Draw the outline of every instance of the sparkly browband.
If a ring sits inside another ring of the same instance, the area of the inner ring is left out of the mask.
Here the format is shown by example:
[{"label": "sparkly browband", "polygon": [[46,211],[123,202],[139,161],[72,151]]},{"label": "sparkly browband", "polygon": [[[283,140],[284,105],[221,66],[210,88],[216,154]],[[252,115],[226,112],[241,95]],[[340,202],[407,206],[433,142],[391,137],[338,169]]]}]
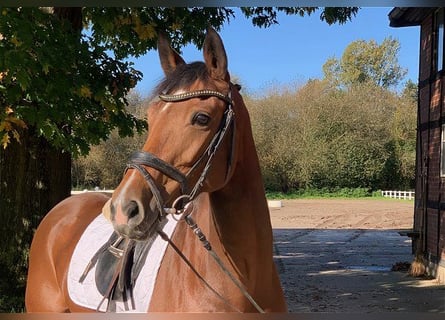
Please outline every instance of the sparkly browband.
[{"label": "sparkly browband", "polygon": [[186,100],[193,98],[202,97],[211,97],[213,96],[221,99],[225,101],[230,104],[232,104],[232,99],[229,97],[217,91],[211,90],[196,90],[198,91],[193,91],[184,93],[168,95],[169,94],[160,94],[159,97],[162,100],[166,102],[174,102]]}]

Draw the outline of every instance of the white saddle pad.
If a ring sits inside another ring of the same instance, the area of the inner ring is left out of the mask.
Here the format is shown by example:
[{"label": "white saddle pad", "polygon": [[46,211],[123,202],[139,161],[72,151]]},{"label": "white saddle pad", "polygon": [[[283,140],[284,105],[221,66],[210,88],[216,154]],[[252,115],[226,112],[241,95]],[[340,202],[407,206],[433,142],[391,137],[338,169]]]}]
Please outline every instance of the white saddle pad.
[{"label": "white saddle pad", "polygon": [[[100,213],[99,216],[87,227],[75,249],[71,260],[68,275],[68,290],[71,300],[78,305],[84,307],[96,310],[103,298],[103,297],[97,289],[95,282],[95,267],[91,269],[84,281],[80,284],[79,280],[86,267],[93,256],[105,242],[109,239],[113,232],[112,224]],[[150,302],[158,271],[167,247],[168,243],[157,235],[150,249],[143,267],[136,281],[133,293],[135,308],[134,310],[126,310],[123,302],[116,302],[116,312],[147,312]],[[163,230],[170,238],[176,226],[177,222],[169,214]],[[106,311],[107,300],[101,306],[100,311]],[[131,302],[127,304],[131,309]]]}]

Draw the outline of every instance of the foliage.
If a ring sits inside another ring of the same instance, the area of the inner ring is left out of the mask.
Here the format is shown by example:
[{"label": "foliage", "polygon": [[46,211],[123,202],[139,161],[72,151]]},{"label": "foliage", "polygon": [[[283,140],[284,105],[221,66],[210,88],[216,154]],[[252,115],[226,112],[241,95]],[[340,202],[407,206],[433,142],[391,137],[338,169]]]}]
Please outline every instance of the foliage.
[{"label": "foliage", "polygon": [[141,148],[145,139],[145,135],[141,135],[137,134],[132,137],[121,138],[116,131],[113,131],[108,139],[96,146],[92,146],[88,155],[77,158],[73,161],[72,170],[73,187],[76,189],[84,189],[86,188],[91,190],[97,187],[101,189],[112,189],[116,188],[122,178],[126,163],[131,153]]},{"label": "foliage", "polygon": [[[141,149],[146,139],[146,134],[136,134],[130,137],[121,138],[117,131],[113,131],[107,139],[96,146],[92,146],[89,154],[78,158],[73,161],[71,175],[72,173],[73,188],[78,189],[84,189],[86,188],[91,190],[97,187],[101,189],[114,189],[119,183],[121,179],[128,159],[131,153]],[[148,102],[146,99],[142,99],[137,92],[132,91],[127,98],[130,104],[127,108],[129,112],[138,118],[143,120]]]},{"label": "foliage", "polygon": [[355,7],[326,7],[322,9],[317,7],[242,7],[241,9],[244,15],[249,18],[252,18],[253,25],[261,27],[267,27],[278,23],[277,16],[279,12],[283,12],[288,15],[300,15],[298,16],[310,15],[316,11],[321,9],[320,20],[326,22],[330,25],[336,23],[343,24],[352,19],[358,12],[359,8]]},{"label": "foliage", "polygon": [[86,24],[91,25],[92,37],[91,41],[97,45],[103,45],[107,50],[111,50],[118,59],[126,58],[130,55],[137,56],[144,54],[149,50],[156,48],[157,31],[168,33],[172,40],[172,46],[178,50],[187,43],[195,43],[201,48],[206,29],[210,25],[218,29],[227,21],[234,17],[233,9],[221,7],[196,7],[192,8],[182,7],[149,7],[131,8],[125,7],[119,8],[89,7],[83,9]]},{"label": "foliage", "polygon": [[365,83],[370,82],[381,87],[388,88],[397,85],[406,74],[406,70],[399,65],[397,56],[400,46],[398,41],[390,37],[384,39],[382,43],[378,44],[375,40],[366,41],[362,40],[353,41],[347,46],[340,59],[330,58],[323,66],[323,70],[325,77],[334,85],[347,86],[359,83]]},{"label": "foliage", "polygon": [[388,38],[379,45],[374,41],[354,41],[346,49],[340,60],[331,57],[323,66],[325,76],[324,80],[312,80],[300,87],[273,91],[263,99],[246,99],[251,114],[253,130],[265,182],[267,189],[288,192],[292,190],[305,190],[342,187],[378,189],[393,188],[409,189],[413,187],[414,181],[417,92],[416,87],[412,82],[407,82],[401,95],[390,89],[400,82],[406,72],[397,64],[398,41]]},{"label": "foliage", "polygon": [[396,174],[388,174],[392,179],[396,179],[396,183],[399,184],[401,189],[407,189],[412,188],[415,180],[415,167],[416,145],[416,135],[415,124],[417,120],[417,86],[411,82],[407,82],[403,91],[399,98],[399,102],[396,107],[390,126],[392,141],[392,146],[394,154],[394,158],[396,163],[394,170]]},{"label": "foliage", "polygon": [[[125,112],[125,96],[143,75],[134,69],[124,60],[131,55],[139,56],[156,47],[157,34],[160,30],[169,34],[173,40],[172,45],[179,50],[185,44],[192,42],[201,47],[207,26],[211,25],[218,29],[235,16],[232,8],[216,7],[165,7],[121,8],[85,7],[79,14],[84,26],[91,29],[89,35],[79,33],[68,20],[53,14],[51,10],[23,8],[1,8],[0,35],[0,100],[3,108],[0,112],[0,142],[5,148],[12,139],[20,140],[19,128],[36,127],[39,135],[43,136],[56,147],[77,154],[87,154],[90,144],[96,144],[105,139],[114,128],[118,128],[120,135],[125,136],[131,135],[134,127],[140,133],[144,124]],[[277,14],[281,12],[290,15],[312,14],[317,8],[268,7],[242,8],[244,16],[251,19],[254,25],[264,27],[277,23]],[[344,23],[355,15],[358,8],[324,8],[320,18],[330,23]]]},{"label": "foliage", "polygon": [[335,188],[327,188],[315,189],[311,188],[307,189],[294,190],[286,193],[274,191],[267,191],[266,195],[268,199],[288,199],[311,198],[371,198],[381,198],[381,190],[373,191],[367,188],[341,188],[337,187]]},{"label": "foliage", "polygon": [[2,8],[3,17],[0,21],[0,69],[3,73],[0,84],[0,99],[2,106],[6,106],[6,112],[0,113],[0,123],[8,123],[16,125],[0,126],[3,144],[5,147],[11,138],[20,139],[15,126],[26,127],[35,127],[39,136],[43,136],[56,147],[64,149],[75,154],[88,152],[90,143],[94,144],[106,138],[113,128],[117,127],[122,135],[131,135],[133,126],[141,131],[144,124],[125,112],[126,101],[125,96],[141,77],[141,74],[132,68],[130,63],[120,61],[109,56],[105,46],[95,45],[88,36],[81,36],[72,30],[71,26],[53,15],[36,8]]},{"label": "foliage", "polygon": [[0,313],[24,312],[24,299],[22,291],[20,287],[11,286],[11,280],[17,275],[11,271],[10,267],[6,265],[0,261],[0,271],[2,275],[0,278]]},{"label": "foliage", "polygon": [[416,108],[415,100],[397,94],[379,86],[358,83],[346,90],[333,89],[327,81],[313,80],[301,87],[272,93],[263,99],[246,99],[251,117],[255,140],[263,173],[266,189],[285,192],[299,190],[343,187],[350,188],[368,188],[373,190],[388,188],[412,188],[414,184]]}]

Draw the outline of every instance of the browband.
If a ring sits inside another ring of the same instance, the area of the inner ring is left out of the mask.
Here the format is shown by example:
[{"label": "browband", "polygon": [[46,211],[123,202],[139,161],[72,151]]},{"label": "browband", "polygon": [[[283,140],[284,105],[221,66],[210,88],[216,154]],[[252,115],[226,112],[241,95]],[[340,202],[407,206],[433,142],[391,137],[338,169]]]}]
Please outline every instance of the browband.
[{"label": "browband", "polygon": [[170,94],[160,94],[159,97],[162,100],[166,102],[175,102],[187,100],[192,98],[203,97],[211,97],[213,96],[221,99],[230,104],[232,104],[233,103],[231,98],[217,91],[211,90],[198,90],[194,91],[183,93],[168,95]]}]

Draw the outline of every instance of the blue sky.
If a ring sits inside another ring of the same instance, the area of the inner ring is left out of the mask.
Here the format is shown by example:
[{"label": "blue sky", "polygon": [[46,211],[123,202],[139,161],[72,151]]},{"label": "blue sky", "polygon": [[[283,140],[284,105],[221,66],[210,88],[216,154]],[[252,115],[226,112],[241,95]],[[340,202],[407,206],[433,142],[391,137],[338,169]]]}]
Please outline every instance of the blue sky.
[{"label": "blue sky", "polygon": [[[279,24],[266,29],[252,26],[251,21],[243,17],[239,11],[236,12],[236,17],[222,27],[221,34],[228,56],[230,73],[240,79],[244,89],[253,94],[262,94],[271,86],[281,86],[297,84],[304,84],[309,78],[322,78],[322,65],[331,57],[340,58],[345,48],[353,41],[361,39],[366,40],[373,39],[379,43],[386,37],[390,36],[400,41],[401,47],[399,53],[399,64],[409,71],[404,81],[410,79],[416,83],[418,78],[418,66],[420,27],[393,28],[389,26],[388,14],[392,8],[370,7],[365,7],[360,9],[357,15],[352,21],[342,25],[330,25],[320,20],[318,11],[309,16],[302,17],[280,15],[278,18]],[[134,67],[144,73],[143,80],[135,87],[142,96],[147,96],[155,85],[163,76],[156,50],[150,52],[134,61]],[[188,62],[202,60],[202,54],[193,44],[183,49],[182,56]]]}]

